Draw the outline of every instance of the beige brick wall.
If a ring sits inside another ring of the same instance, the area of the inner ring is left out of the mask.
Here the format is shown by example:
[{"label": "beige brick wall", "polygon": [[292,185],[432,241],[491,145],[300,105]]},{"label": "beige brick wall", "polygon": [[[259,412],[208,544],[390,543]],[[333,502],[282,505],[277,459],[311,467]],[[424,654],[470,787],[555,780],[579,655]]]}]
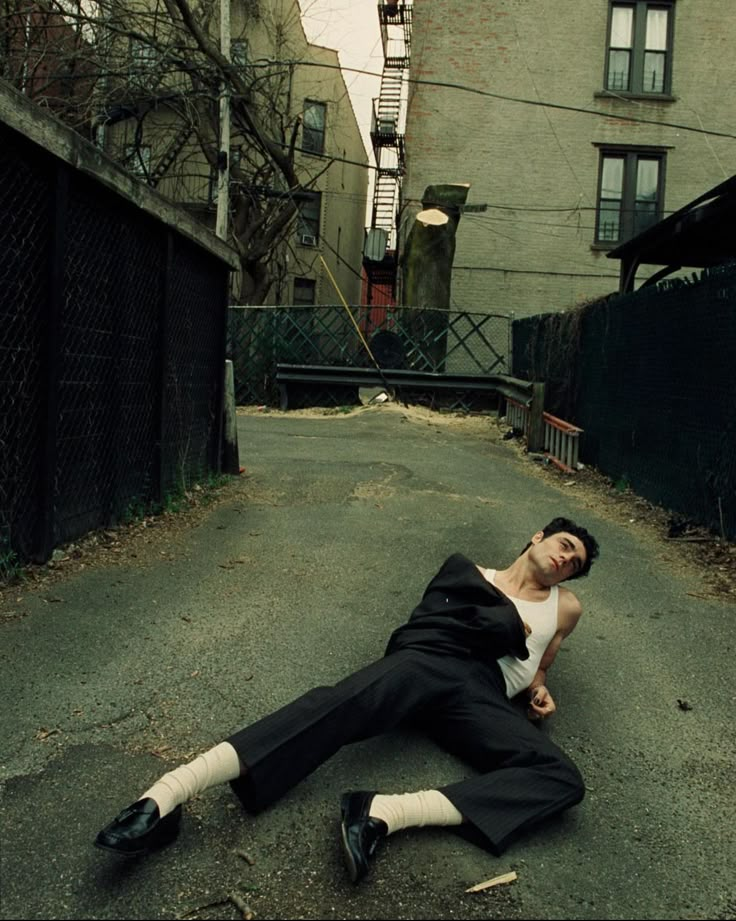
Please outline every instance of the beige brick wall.
[{"label": "beige brick wall", "polygon": [[[304,32],[298,0],[273,0],[258,7],[260,13],[254,18],[252,5],[233,0],[231,11],[233,41],[247,41],[248,57],[262,84],[271,86],[274,110],[290,114],[284,129],[289,141],[292,121],[302,113],[305,98],[326,103],[326,146],[322,157],[296,152],[297,173],[304,182],[314,178],[313,188],[322,193],[320,241],[317,247],[301,246],[294,221],[286,243],[275,246],[272,266],[274,281],[267,297],[271,302],[292,303],[295,276],[314,280],[317,303],[340,303],[340,299],[322,265],[322,255],[346,300],[353,303],[360,302],[362,253],[368,189],[368,157],[339,65],[338,52],[308,43]],[[162,179],[158,191],[174,200],[198,206],[202,220],[214,227],[215,211],[207,196],[211,188],[210,167],[195,135],[180,153],[181,167]],[[172,142],[171,114],[163,106],[146,117],[146,142],[153,146],[152,162],[157,162]],[[130,118],[112,128],[118,150],[134,141],[138,123]],[[265,67],[265,61],[308,61],[307,65]],[[284,191],[283,181],[277,173],[268,179],[274,190]],[[237,272],[233,290],[238,291]]]},{"label": "beige brick wall", "polygon": [[322,193],[320,241],[317,247],[304,247],[295,241],[289,268],[291,274],[315,279],[317,304],[339,304],[341,299],[319,260],[322,255],[344,298],[350,303],[360,303],[362,254],[368,187],[368,158],[335,51],[311,44],[304,50],[311,60],[328,66],[298,68],[295,72],[293,88],[293,103],[298,112],[306,98],[326,103],[325,156],[299,155],[299,165],[306,175],[317,177],[314,189]]},{"label": "beige brick wall", "polygon": [[[443,0],[414,0],[411,78],[463,85],[489,93],[599,111],[599,115],[531,105],[436,85],[412,84],[407,119],[407,177],[404,184],[403,229],[410,227],[425,185],[438,182],[470,182],[469,204],[487,203],[487,212],[463,215],[458,232],[452,293],[454,307],[487,312],[511,311],[518,316],[563,309],[617,289],[619,263],[593,248],[599,155],[596,144],[608,143],[667,147],[664,214],[672,212],[736,172],[736,141],[666,126],[662,121],[735,134],[731,98],[736,82],[736,11],[732,0],[676,0],[673,60],[672,102],[602,97],[609,3],[605,0],[495,0],[465,4]],[[606,114],[652,120],[650,125],[610,118]],[[639,281],[650,272],[641,269]]]}]

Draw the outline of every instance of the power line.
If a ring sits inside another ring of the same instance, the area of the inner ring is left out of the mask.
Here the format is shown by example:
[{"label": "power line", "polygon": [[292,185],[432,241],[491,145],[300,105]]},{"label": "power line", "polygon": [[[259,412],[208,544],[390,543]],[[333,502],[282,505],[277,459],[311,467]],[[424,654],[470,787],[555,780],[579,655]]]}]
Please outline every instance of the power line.
[{"label": "power line", "polygon": [[[584,188],[568,156],[556,130],[548,110],[544,109],[544,115],[549,128],[553,135],[561,153],[573,177],[579,188],[581,199],[588,196],[588,190]],[[514,30],[518,47],[525,67],[535,93],[539,100],[540,94],[532,71],[529,65],[521,40],[515,18],[512,13],[511,20]]]},{"label": "power line", "polygon": [[[635,123],[655,125],[661,127],[667,127],[690,132],[736,140],[736,134],[660,120],[640,118],[629,114],[621,115],[612,112],[545,101],[505,95],[462,84],[443,81],[434,81],[408,76],[404,78],[410,83],[456,90],[508,102],[538,107],[555,109]],[[286,62],[275,60],[268,63],[275,64],[291,63],[297,65],[338,69],[378,77],[382,75],[369,71],[318,62],[297,60]]]},{"label": "power line", "polygon": [[[736,134],[662,120],[641,118],[630,114],[623,115],[606,111],[541,100],[535,100],[498,93],[463,84],[444,81],[435,81],[406,75],[404,79],[409,83],[440,88],[452,89],[485,97],[518,104],[571,112],[640,124],[646,124],[686,131],[699,134],[736,140]],[[248,64],[250,69],[275,65],[296,65],[336,70],[374,77],[380,79],[383,74],[367,70],[322,62],[291,59],[286,60],[272,59],[260,59]],[[168,74],[187,72],[184,68],[178,66],[157,69],[157,75],[164,76]],[[84,74],[85,78],[108,76],[120,76],[119,72],[98,70],[93,74]],[[57,74],[51,73],[47,77],[69,77],[65,72]],[[199,95],[208,96],[212,95],[200,91]],[[241,98],[236,94],[232,94],[233,99]],[[611,92],[611,98],[619,98],[615,94]]]},{"label": "power line", "polygon": [[565,272],[546,270],[514,269],[492,266],[453,266],[453,271],[457,270],[506,273],[511,274],[539,275],[548,276],[576,277],[599,278],[608,278],[619,279],[619,274],[589,273]]},{"label": "power line", "polygon": [[341,262],[347,269],[363,282],[365,280],[363,274],[355,270],[355,268],[348,263],[343,255],[328,242],[324,236],[320,236],[320,242],[335,255],[339,263]]},{"label": "power line", "polygon": [[[548,212],[567,212],[588,211],[597,212],[597,207],[580,205],[566,206],[542,207],[519,205],[507,205],[486,203],[485,208],[490,209],[509,211]],[[406,204],[421,205],[422,203],[421,199],[408,198],[404,200]]]}]

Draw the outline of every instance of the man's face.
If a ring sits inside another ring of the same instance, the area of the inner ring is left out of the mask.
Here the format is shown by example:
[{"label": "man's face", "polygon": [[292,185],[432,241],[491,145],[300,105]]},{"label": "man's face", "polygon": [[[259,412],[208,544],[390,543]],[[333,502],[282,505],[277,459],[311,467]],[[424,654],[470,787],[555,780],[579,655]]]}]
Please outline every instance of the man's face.
[{"label": "man's face", "polygon": [[550,585],[556,584],[572,577],[584,566],[587,556],[585,548],[581,540],[573,535],[563,531],[545,537],[541,531],[532,537],[532,546],[529,551],[529,558],[536,566],[543,582]]}]

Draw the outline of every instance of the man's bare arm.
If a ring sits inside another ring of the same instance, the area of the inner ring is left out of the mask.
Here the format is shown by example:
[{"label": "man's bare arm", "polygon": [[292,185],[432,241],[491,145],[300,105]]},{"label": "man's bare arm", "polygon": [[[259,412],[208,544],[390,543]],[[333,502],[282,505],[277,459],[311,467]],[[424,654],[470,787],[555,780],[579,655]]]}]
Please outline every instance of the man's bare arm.
[{"label": "man's bare arm", "polygon": [[570,634],[577,624],[582,613],[582,607],[576,596],[568,590],[561,587],[558,611],[558,628],[543,655],[538,669],[528,688],[530,718],[537,719],[548,717],[556,711],[556,705],[546,685],[547,672],[554,660],[564,638]]}]

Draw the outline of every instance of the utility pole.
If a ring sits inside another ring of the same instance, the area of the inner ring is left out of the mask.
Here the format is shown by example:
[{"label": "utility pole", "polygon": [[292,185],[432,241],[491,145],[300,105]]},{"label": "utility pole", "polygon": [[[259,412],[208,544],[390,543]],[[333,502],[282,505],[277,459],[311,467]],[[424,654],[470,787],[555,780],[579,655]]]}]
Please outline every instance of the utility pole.
[{"label": "utility pole", "polygon": [[[229,194],[229,186],[230,164],[229,160],[230,144],[230,114],[229,81],[223,80],[221,85],[220,104],[220,141],[217,161],[218,173],[218,191],[217,202],[216,235],[223,240],[227,240],[228,228]],[[229,62],[231,50],[230,0],[220,0],[220,35],[221,53]]]}]

